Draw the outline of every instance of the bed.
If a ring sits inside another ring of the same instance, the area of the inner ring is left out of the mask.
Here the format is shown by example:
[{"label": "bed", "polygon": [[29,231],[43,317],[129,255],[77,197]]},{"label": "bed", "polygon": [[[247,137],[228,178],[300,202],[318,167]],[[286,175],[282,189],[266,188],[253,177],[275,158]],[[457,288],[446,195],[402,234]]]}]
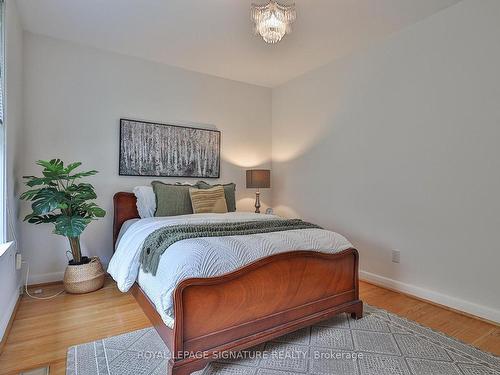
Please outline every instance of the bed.
[{"label": "bed", "polygon": [[[337,314],[345,312],[357,319],[362,318],[363,304],[359,297],[358,272],[358,251],[342,242],[335,253],[326,253],[307,248],[281,252],[260,258],[229,272],[211,277],[190,277],[182,279],[168,294],[171,299],[171,316],[167,315],[168,310],[161,309],[151,286],[151,276],[140,274],[135,281],[133,274],[129,277],[128,285],[118,287],[124,291],[129,287],[137,301],[171,352],[167,373],[174,375],[190,374],[201,369],[209,362],[220,357],[222,353],[240,351],[285,334],[330,318]],[[114,197],[113,242],[115,246],[120,234],[124,238],[120,243],[122,252],[127,243],[125,239],[139,241],[140,225],[159,225],[155,221],[139,224],[134,193],[119,192]],[[121,228],[124,224],[129,227],[126,231]],[[112,260],[118,258],[118,249]],[[164,274],[171,271],[158,269]],[[252,246],[250,239],[246,246]]]}]

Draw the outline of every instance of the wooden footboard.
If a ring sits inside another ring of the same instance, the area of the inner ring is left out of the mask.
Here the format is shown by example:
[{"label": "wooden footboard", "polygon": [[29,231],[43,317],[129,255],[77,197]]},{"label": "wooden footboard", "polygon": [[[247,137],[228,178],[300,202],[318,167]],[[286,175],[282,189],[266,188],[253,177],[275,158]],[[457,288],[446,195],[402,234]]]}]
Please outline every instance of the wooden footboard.
[{"label": "wooden footboard", "polygon": [[362,313],[362,303],[359,299],[358,288],[358,252],[354,249],[349,249],[337,254],[326,254],[313,251],[297,251],[284,253],[264,258],[223,276],[208,278],[195,278],[184,280],[176,289],[174,297],[175,324],[173,332],[161,322],[156,312],[151,313],[151,307],[144,306],[144,299],[141,304],[174,356],[169,364],[169,373],[180,375],[187,374],[202,368],[222,352],[241,350],[331,317],[342,312],[347,312],[360,319]]}]

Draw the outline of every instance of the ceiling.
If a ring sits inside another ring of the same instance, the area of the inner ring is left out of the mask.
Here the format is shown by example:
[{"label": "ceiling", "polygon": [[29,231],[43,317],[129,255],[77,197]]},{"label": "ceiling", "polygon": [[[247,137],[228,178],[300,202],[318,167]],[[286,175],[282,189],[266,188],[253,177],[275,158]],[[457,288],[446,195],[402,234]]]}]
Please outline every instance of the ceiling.
[{"label": "ceiling", "polygon": [[[293,33],[288,35],[277,45],[269,45],[253,34],[249,16],[251,0],[17,0],[24,28],[31,32],[76,42],[87,45],[226,78],[270,87],[274,87],[308,71],[353,52],[458,2],[460,0],[296,0],[297,20],[293,25]],[[265,0],[253,0],[264,4]]]}]

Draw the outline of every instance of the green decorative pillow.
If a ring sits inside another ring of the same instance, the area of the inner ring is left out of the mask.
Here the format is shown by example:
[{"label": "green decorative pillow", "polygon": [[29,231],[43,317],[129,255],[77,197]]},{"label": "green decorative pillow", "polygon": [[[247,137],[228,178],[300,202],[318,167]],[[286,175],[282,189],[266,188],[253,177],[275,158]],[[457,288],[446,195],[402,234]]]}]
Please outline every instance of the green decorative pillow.
[{"label": "green decorative pillow", "polygon": [[236,211],[236,205],[235,194],[236,184],[232,183],[211,185],[203,181],[197,181],[196,186],[200,189],[208,189],[212,188],[216,186],[222,186],[224,189],[225,196],[226,200],[227,210],[228,212],[232,212]]},{"label": "green decorative pillow", "polygon": [[154,181],[151,183],[156,199],[156,208],[155,215],[156,217],[167,216],[172,216],[189,214],[193,213],[189,189],[194,186],[188,185],[172,184],[168,184],[158,181]]}]

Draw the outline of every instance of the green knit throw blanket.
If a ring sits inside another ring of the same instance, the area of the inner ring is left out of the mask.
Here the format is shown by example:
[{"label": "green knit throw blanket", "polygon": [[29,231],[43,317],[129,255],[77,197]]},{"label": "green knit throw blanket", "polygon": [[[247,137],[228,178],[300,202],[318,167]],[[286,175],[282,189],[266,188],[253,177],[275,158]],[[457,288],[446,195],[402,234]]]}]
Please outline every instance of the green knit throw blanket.
[{"label": "green knit throw blanket", "polygon": [[157,270],[160,258],[167,248],[178,241],[192,238],[246,235],[284,231],[292,230],[316,228],[322,229],[318,226],[298,219],[285,220],[285,219],[274,220],[204,224],[186,224],[164,227],[156,230],[147,237],[143,245],[140,258],[143,271],[156,275]]}]

